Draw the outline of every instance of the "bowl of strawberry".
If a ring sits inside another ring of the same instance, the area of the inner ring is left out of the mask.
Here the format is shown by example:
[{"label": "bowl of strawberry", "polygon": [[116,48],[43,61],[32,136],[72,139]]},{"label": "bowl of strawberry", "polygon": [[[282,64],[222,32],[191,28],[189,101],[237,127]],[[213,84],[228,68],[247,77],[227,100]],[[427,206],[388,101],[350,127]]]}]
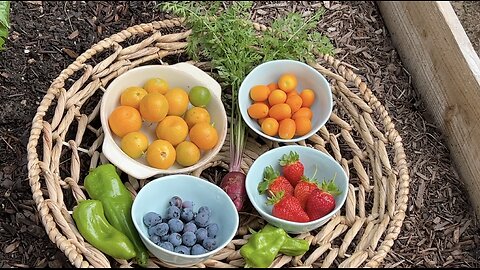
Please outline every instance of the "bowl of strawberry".
[{"label": "bowl of strawberry", "polygon": [[332,217],[340,211],[346,200],[348,189],[348,178],[344,170],[337,161],[329,155],[310,147],[295,145],[287,145],[270,150],[262,155],[251,165],[246,178],[246,188],[247,194],[252,204],[260,215],[268,222],[275,226],[283,228],[287,232],[297,234],[311,231],[317,229],[328,222]]}]

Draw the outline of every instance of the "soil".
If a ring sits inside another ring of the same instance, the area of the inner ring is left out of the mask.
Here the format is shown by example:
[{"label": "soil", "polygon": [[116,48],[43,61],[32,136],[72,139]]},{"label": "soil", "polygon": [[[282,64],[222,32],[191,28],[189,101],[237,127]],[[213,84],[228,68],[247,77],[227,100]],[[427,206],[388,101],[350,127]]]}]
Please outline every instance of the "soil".
[{"label": "soil", "polygon": [[[336,48],[336,57],[358,68],[378,98],[387,109],[403,139],[411,175],[409,207],[400,235],[385,259],[385,267],[411,268],[416,267],[480,267],[479,235],[480,231],[463,185],[456,172],[443,138],[426,113],[425,107],[412,86],[408,71],[404,68],[390,39],[375,2],[291,1],[293,2],[255,2],[251,18],[258,22],[268,24],[276,17],[294,10],[308,16],[317,8],[323,7],[327,10],[319,26],[319,30],[330,38]],[[65,255],[49,238],[42,224],[31,194],[28,176],[26,147],[29,137],[31,121],[52,80],[80,54],[102,39],[133,25],[162,19],[166,16],[156,9],[156,2],[126,2],[79,1],[71,2],[39,1],[11,1],[11,28],[5,51],[0,52],[0,212],[0,267],[73,267]],[[465,12],[479,7],[465,1]],[[472,37],[473,43],[480,41]],[[480,24],[472,24],[472,29]]]}]

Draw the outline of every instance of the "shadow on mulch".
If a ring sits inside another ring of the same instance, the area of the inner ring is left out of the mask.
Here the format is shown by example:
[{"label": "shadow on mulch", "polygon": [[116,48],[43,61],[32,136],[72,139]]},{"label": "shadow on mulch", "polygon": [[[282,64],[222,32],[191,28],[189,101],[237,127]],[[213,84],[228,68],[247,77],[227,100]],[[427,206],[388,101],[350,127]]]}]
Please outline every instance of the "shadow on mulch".
[{"label": "shadow on mulch", "polygon": [[[410,83],[410,78],[391,43],[382,19],[374,2],[339,2],[300,1],[296,2],[256,2],[252,14],[252,20],[267,24],[275,17],[289,11],[296,11],[308,16],[316,9],[325,6],[326,13],[319,26],[319,30],[330,37],[336,49],[336,57],[358,68],[379,100],[384,104],[403,139],[411,175],[410,195],[408,212],[399,236],[384,262],[385,267],[479,267],[480,255],[476,247],[480,244],[478,227],[462,183],[455,172],[442,136],[430,122],[424,106]],[[108,2],[88,1],[65,2],[28,1],[11,3],[11,29],[5,52],[0,53],[0,178],[0,267],[68,267],[72,266],[61,250],[54,245],[47,235],[38,214],[29,186],[26,150],[31,122],[37,108],[52,80],[80,54],[102,39],[133,25],[163,19],[163,15],[155,9],[155,2]]]}]

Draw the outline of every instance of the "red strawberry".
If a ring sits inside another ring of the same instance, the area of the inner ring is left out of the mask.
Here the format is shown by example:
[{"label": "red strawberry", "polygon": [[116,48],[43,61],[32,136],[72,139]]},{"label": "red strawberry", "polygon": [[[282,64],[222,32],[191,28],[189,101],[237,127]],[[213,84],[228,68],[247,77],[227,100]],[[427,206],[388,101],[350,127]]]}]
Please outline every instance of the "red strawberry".
[{"label": "red strawberry", "polygon": [[311,180],[307,177],[303,176],[300,182],[295,186],[294,191],[294,196],[298,199],[299,199],[301,205],[303,209],[305,209],[308,198],[313,190],[318,189],[319,189],[319,185],[317,181],[315,179]]},{"label": "red strawberry", "polygon": [[323,181],[320,189],[313,190],[308,198],[305,210],[309,217],[312,221],[320,218],[326,215],[332,211],[335,207],[335,198],[340,192],[334,182],[332,180],[328,182]]},{"label": "red strawberry", "polygon": [[299,158],[299,154],[291,150],[289,154],[284,154],[280,160],[279,159],[280,164],[282,167],[282,172],[285,177],[289,180],[294,188],[301,179],[304,174],[304,165],[300,162]]},{"label": "red strawberry", "polygon": [[268,191],[275,193],[275,194],[282,191],[286,194],[292,196],[294,192],[294,188],[288,180],[284,176],[280,176],[279,172],[274,170],[272,166],[265,167],[263,178],[264,177],[263,181],[258,185],[258,190],[260,194],[266,193]]},{"label": "red strawberry", "polygon": [[278,218],[290,221],[297,222],[309,222],[310,220],[307,214],[302,208],[297,198],[293,196],[286,195],[282,192],[275,194],[266,203],[273,204],[272,215]]}]

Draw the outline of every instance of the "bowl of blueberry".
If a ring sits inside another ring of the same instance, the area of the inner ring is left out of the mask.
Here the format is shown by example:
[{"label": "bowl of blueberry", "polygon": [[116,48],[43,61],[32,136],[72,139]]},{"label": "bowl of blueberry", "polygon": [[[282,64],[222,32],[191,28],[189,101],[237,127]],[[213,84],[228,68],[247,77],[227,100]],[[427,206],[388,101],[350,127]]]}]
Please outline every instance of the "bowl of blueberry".
[{"label": "bowl of blueberry", "polygon": [[218,186],[204,179],[189,175],[178,174],[166,176],[152,180],[139,191],[134,200],[131,211],[133,222],[144,244],[152,254],[166,264],[175,267],[187,267],[203,262],[217,253],[231,241],[237,233],[239,221],[238,213],[233,203],[226,193]]}]

